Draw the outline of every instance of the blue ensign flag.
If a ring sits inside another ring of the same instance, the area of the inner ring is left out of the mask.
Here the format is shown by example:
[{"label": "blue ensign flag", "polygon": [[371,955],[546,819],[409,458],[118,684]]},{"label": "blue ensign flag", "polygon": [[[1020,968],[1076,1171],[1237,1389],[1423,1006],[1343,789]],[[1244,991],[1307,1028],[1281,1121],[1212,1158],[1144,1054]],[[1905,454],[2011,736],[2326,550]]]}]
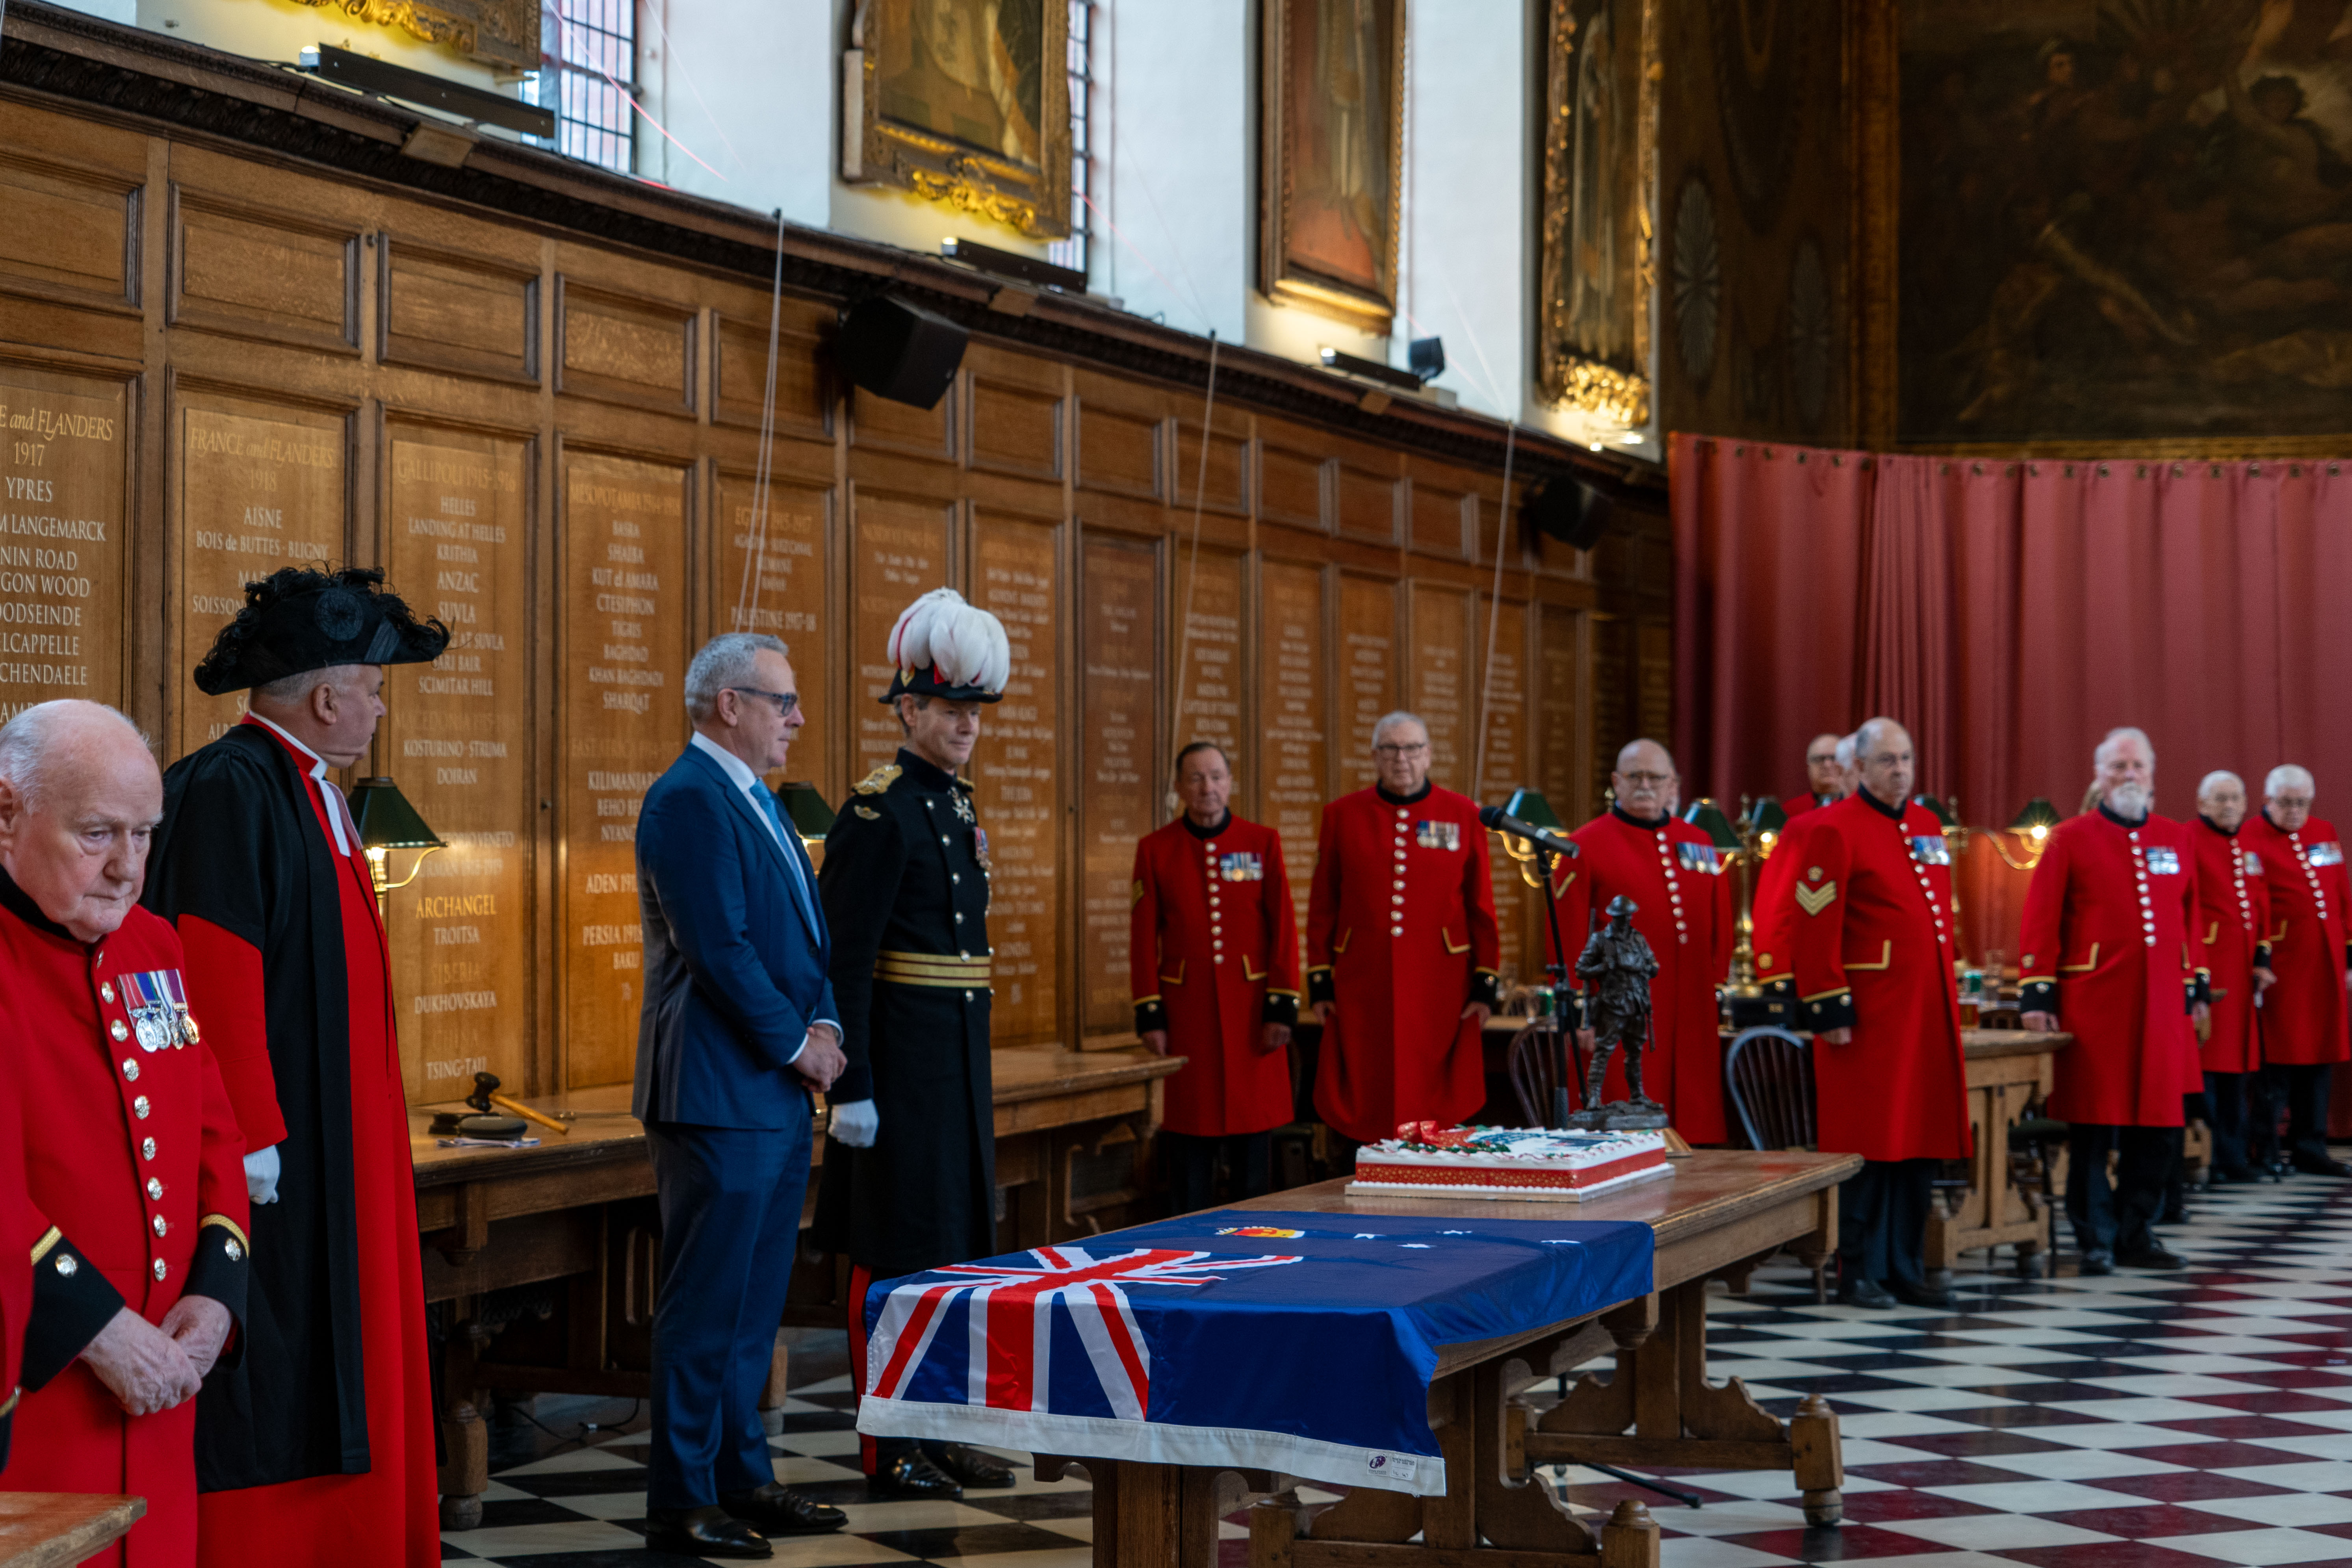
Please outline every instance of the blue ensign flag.
[{"label": "blue ensign flag", "polygon": [[1314,1479],[1431,1496],[1444,1491],[1444,1466],[1425,1407],[1440,1345],[1530,1331],[1648,1294],[1653,1288],[1654,1232],[1640,1222],[1404,1217],[1220,1210],[872,1284],[864,1304],[869,1347],[857,1428],[867,1435],[939,1438],[1012,1448],[1168,1463],[1264,1467]]}]

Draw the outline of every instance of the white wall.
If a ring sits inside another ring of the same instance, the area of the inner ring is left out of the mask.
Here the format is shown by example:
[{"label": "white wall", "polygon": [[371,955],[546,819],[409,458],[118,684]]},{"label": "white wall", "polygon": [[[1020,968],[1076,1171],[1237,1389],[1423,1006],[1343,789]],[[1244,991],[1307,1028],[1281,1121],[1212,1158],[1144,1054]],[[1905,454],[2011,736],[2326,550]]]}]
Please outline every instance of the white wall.
[{"label": "white wall", "polygon": [[80,12],[125,26],[138,25],[137,0],[48,0],[62,8]]},{"label": "white wall", "polygon": [[638,52],[642,102],[686,151],[639,121],[636,130],[638,172],[683,190],[762,212],[778,209],[793,223],[824,227],[831,219],[838,55],[826,42],[834,36],[835,0],[638,0]]}]

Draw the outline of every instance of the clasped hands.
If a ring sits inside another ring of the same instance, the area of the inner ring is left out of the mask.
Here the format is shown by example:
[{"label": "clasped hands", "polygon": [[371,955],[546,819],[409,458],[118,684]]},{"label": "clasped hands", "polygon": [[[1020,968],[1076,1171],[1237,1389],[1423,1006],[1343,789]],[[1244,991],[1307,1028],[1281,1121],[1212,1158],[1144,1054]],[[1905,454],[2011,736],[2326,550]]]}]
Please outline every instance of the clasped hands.
[{"label": "clasped hands", "polygon": [[831,1024],[816,1024],[808,1029],[801,1050],[790,1065],[810,1088],[821,1092],[828,1089],[846,1066],[837,1030]]},{"label": "clasped hands", "polygon": [[194,1395],[226,1344],[234,1323],[226,1306],[208,1296],[183,1296],[166,1312],[160,1325],[151,1323],[128,1306],[122,1307],[81,1352],[81,1357],[130,1415],[140,1416],[169,1409]]}]

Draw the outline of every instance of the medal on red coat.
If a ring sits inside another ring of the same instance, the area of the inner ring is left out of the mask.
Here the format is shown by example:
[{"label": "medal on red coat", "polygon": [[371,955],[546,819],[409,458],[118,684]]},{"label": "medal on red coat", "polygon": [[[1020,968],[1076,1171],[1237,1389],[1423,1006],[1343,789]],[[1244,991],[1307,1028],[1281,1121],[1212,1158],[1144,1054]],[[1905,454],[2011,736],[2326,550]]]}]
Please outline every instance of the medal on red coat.
[{"label": "medal on red coat", "polygon": [[2180,866],[2177,851],[2170,847],[2157,846],[2147,847],[2143,854],[2147,871],[2152,875],[2180,875]]},{"label": "medal on red coat", "polygon": [[1910,839],[1914,859],[1923,865],[1949,867],[1952,863],[1948,841],[1939,834],[1915,836]]},{"label": "medal on red coat", "polygon": [[1722,868],[1719,855],[1712,844],[1680,842],[1675,847],[1682,869],[1712,875],[1720,873]]},{"label": "medal on red coat", "polygon": [[2319,867],[2342,865],[2345,858],[2341,844],[2336,840],[2312,846],[2306,853],[2305,859],[2310,866]]},{"label": "medal on red coat", "polygon": [[1255,881],[1264,879],[1263,863],[1260,856],[1253,852],[1235,852],[1224,855],[1220,861],[1220,876],[1225,881]]},{"label": "medal on red coat", "polygon": [[176,969],[129,973],[122,976],[126,1005],[141,1048],[150,1053],[184,1047],[194,1037],[182,1026],[188,1014],[181,975]]},{"label": "medal on red coat", "polygon": [[1459,824],[1450,821],[1423,820],[1414,823],[1416,842],[1422,847],[1457,852],[1461,847]]}]

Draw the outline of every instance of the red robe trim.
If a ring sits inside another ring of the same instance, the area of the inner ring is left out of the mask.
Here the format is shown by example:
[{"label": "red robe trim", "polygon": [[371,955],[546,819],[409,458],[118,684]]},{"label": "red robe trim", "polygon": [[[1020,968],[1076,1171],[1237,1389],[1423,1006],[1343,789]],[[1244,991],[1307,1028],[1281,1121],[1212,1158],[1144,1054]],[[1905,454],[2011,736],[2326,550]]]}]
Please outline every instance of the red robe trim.
[{"label": "red robe trim", "polygon": [[1321,1120],[1357,1142],[1393,1137],[1401,1121],[1428,1120],[1455,1124],[1475,1112],[1485,1100],[1481,1030],[1462,1010],[1472,1001],[1496,1004],[1499,945],[1486,831],[1469,797],[1432,786],[1421,796],[1401,803],[1370,787],[1330,802],[1323,811],[1307,931],[1309,1000],[1337,1003],[1321,1041],[1315,1100]]},{"label": "red robe trim", "polygon": [[[1727,973],[1735,940],[1735,917],[1729,870],[1703,830],[1674,817],[1647,828],[1612,810],[1574,832],[1581,855],[1557,862],[1559,924],[1571,965],[1614,897],[1626,896],[1637,906],[1633,923],[1649,943],[1661,967],[1652,984],[1654,1048],[1643,1062],[1645,1090],[1668,1110],[1674,1127],[1691,1143],[1720,1143],[1727,1139],[1717,987]],[[1627,1094],[1621,1053],[1611,1064],[1603,1092],[1612,1100]]]},{"label": "red robe trim", "polygon": [[[167,973],[185,995],[186,959],[170,923],[136,907],[117,931],[90,945],[0,909],[0,1027],[11,1042],[11,1078],[26,1109],[23,1152],[28,1205],[5,1245],[14,1258],[33,1257],[36,1280],[77,1300],[44,1293],[33,1315],[33,1342],[54,1337],[53,1312],[80,1316],[73,1342],[43,1359],[65,1365],[18,1404],[6,1491],[131,1493],[147,1499],[147,1512],[124,1538],[87,1561],[117,1568],[181,1568],[195,1560],[198,1528],[194,1400],[146,1416],[130,1416],[78,1353],[123,1305],[158,1324],[185,1289],[218,1298],[242,1319],[247,1212],[240,1133],[208,1045],[171,1040],[140,1026],[153,976]],[[224,1360],[238,1352],[234,1330]]]},{"label": "red robe trim", "polygon": [[2245,1073],[2259,1069],[2261,1058],[2252,970],[2269,958],[2263,942],[2270,925],[2268,888],[2262,858],[2237,836],[2224,834],[2201,816],[2185,825],[2196,853],[2200,928],[2210,975],[2210,1030],[2199,1051],[2202,1072]]},{"label": "red robe trim", "polygon": [[2078,1123],[2167,1127],[2183,1125],[2181,1096],[2201,1089],[2201,1070],[2187,1008],[2204,970],[2195,850],[2183,825],[2154,815],[2134,826],[2096,809],[2059,824],[2051,833],[2028,889],[2021,929],[2021,973],[2027,1011],[2053,1005],[2074,1043],[2057,1054],[2050,1115]]},{"label": "red robe trim", "polygon": [[1198,1137],[1255,1133],[1290,1122],[1294,1112],[1287,1051],[1261,1049],[1266,1023],[1296,1023],[1298,999],[1297,925],[1277,833],[1231,815],[1216,834],[1202,835],[1181,817],[1143,837],[1136,849],[1130,916],[1130,973],[1138,1030],[1167,1029],[1171,1053],[1187,1058],[1186,1066],[1165,1081],[1163,1126],[1170,1131]]},{"label": "red robe trim", "polygon": [[[257,1560],[282,1568],[348,1568],[353,1561],[425,1568],[440,1561],[432,1411],[413,1168],[384,935],[366,861],[340,796],[330,802],[323,762],[270,726],[314,784],[305,794],[336,860],[350,1017],[352,1155],[357,1217],[362,1353],[371,1469],[362,1474],[322,1476],[202,1496],[199,1563],[205,1568],[241,1568]],[[258,995],[231,999],[229,1008],[257,1020],[263,1012]],[[235,974],[258,975],[257,955]]]},{"label": "red robe trim", "polygon": [[2263,862],[2270,904],[2268,934],[2277,982],[2264,995],[2259,1011],[2263,1058],[2269,1063],[2312,1066],[2352,1059],[2352,1033],[2347,1033],[2346,921],[2352,897],[2338,835],[2332,824],[2312,817],[2295,834],[2282,833],[2263,815],[2242,826],[2239,841]]},{"label": "red robe trim", "polygon": [[1907,805],[1899,820],[1860,792],[1809,817],[1811,831],[1785,884],[1797,910],[1789,920],[1800,1026],[1815,1031],[1851,1026],[1852,1039],[1841,1046],[1814,1039],[1818,1149],[1884,1162],[1915,1158],[1966,1158],[1972,1147],[1957,994],[1951,876],[1939,823],[1921,806]]}]

